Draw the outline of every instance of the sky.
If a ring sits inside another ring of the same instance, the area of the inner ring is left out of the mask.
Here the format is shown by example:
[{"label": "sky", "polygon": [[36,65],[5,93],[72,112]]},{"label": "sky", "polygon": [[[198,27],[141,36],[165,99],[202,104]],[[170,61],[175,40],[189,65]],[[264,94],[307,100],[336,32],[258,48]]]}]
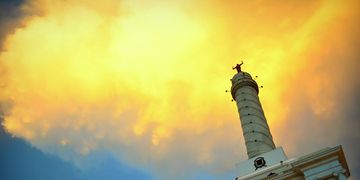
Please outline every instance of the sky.
[{"label": "sky", "polygon": [[243,70],[251,74],[262,87],[259,96],[276,146],[283,147],[288,157],[297,157],[328,147],[342,145],[353,179],[360,179],[360,120],[360,80],[358,70],[360,66],[360,2],[355,0],[302,1],[294,0],[262,1],[210,0],[206,1],[126,0],[105,0],[99,1],[73,0],[63,1],[41,0],[0,0],[0,109],[1,113],[0,146],[0,179],[218,179],[234,179],[233,170],[236,164],[247,159],[245,146],[236,106],[227,90],[231,87],[230,79],[236,73],[231,67],[244,60]]}]

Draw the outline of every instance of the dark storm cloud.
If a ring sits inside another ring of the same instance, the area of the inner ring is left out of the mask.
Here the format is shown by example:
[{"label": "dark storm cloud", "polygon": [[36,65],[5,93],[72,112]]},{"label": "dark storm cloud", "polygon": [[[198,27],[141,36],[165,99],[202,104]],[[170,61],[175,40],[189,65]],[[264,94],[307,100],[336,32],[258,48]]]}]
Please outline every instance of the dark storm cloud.
[{"label": "dark storm cloud", "polygon": [[[328,41],[323,47],[326,51],[321,54],[316,54],[310,51],[307,56],[318,60],[318,62],[310,63],[302,72],[299,77],[292,80],[293,91],[285,96],[291,105],[287,120],[281,130],[288,137],[280,137],[281,141],[288,141],[282,142],[291,156],[299,155],[299,148],[305,154],[327,147],[342,145],[351,173],[352,179],[360,179],[359,167],[360,157],[358,152],[360,152],[360,132],[359,134],[360,124],[359,118],[360,116],[360,81],[359,77],[360,59],[360,39],[358,35],[358,19],[346,19],[338,23],[342,29],[331,29],[335,32],[318,39],[317,42]],[[329,41],[330,38],[335,36],[340,37]],[[294,140],[293,145],[290,140]]]},{"label": "dark storm cloud", "polygon": [[26,1],[22,0],[0,0],[0,47],[0,51],[3,47],[4,41],[6,36],[10,33],[12,33],[15,29],[15,28],[20,26],[20,21],[24,14],[21,10],[21,5]]},{"label": "dark storm cloud", "polygon": [[[353,179],[360,179],[360,158],[359,154],[360,150],[360,131],[359,133],[360,125],[360,119],[359,121],[360,113],[359,109],[360,105],[360,90],[359,92],[360,85],[360,81],[358,78],[356,86],[353,86],[353,93],[349,93],[344,102],[343,107],[340,113],[342,115],[337,118],[345,120],[338,128],[344,131],[342,135],[339,139],[343,146],[346,154],[345,155],[347,159]],[[348,83],[354,83],[353,81]]]}]

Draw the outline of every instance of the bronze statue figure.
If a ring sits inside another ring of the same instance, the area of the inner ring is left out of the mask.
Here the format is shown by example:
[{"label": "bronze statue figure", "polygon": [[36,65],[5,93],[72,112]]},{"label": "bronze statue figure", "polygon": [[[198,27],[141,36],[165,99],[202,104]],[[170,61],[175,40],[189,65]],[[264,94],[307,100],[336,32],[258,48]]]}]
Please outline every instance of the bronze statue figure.
[{"label": "bronze statue figure", "polygon": [[243,65],[243,61],[242,60],[241,64],[237,64],[234,68],[233,66],[233,70],[236,69],[238,71],[236,72],[241,72],[241,65]]}]

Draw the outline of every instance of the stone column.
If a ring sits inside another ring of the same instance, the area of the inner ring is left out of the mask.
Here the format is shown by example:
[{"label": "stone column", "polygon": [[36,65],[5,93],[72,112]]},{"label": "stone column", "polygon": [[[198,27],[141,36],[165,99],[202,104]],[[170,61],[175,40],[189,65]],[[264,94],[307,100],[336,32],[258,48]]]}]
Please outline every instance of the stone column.
[{"label": "stone column", "polygon": [[243,135],[245,139],[246,146],[247,152],[249,159],[270,151],[276,148],[272,138],[261,104],[259,100],[258,93],[259,91],[257,83],[254,81],[249,73],[241,72],[241,71],[234,75],[231,81],[232,81],[231,93],[234,100],[236,101],[240,118],[241,124],[243,131]]}]

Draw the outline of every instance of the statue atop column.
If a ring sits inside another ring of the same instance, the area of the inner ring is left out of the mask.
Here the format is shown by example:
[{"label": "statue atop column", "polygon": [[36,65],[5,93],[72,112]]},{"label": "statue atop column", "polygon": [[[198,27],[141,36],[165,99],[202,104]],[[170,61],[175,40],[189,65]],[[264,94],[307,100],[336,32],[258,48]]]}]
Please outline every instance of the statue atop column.
[{"label": "statue atop column", "polygon": [[241,65],[243,65],[243,61],[242,60],[241,64],[237,64],[234,68],[233,66],[233,70],[236,69],[238,71],[236,72],[241,72]]}]

